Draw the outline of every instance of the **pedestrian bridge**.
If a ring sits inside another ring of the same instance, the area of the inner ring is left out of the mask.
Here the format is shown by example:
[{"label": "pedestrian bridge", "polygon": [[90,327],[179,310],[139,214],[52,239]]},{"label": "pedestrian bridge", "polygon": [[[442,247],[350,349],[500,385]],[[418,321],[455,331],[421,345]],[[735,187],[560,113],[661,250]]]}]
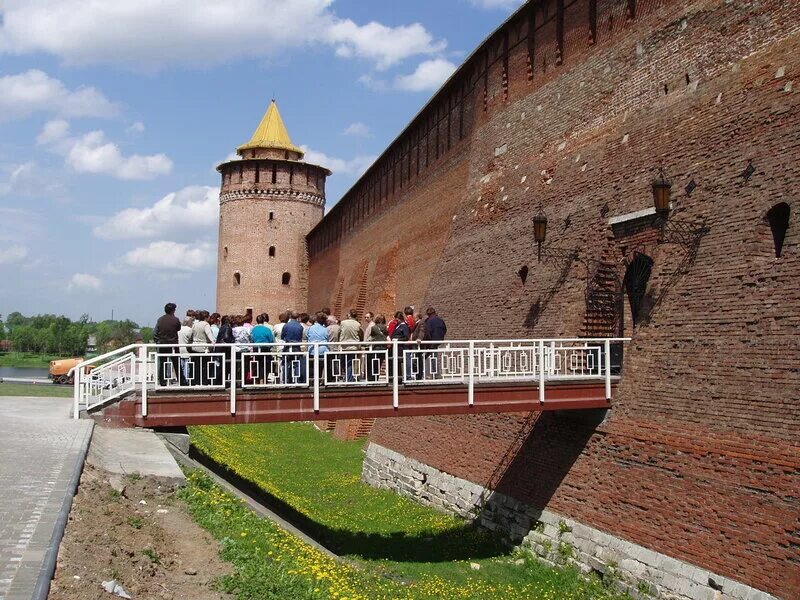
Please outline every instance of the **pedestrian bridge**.
[{"label": "pedestrian bridge", "polygon": [[440,342],[407,342],[302,344],[196,345],[186,347],[158,344],[134,344],[81,363],[74,370],[74,418],[84,412],[102,419],[110,425],[158,427],[194,425],[465,414],[608,408],[621,374],[622,346],[627,338],[515,340],[464,340]]}]

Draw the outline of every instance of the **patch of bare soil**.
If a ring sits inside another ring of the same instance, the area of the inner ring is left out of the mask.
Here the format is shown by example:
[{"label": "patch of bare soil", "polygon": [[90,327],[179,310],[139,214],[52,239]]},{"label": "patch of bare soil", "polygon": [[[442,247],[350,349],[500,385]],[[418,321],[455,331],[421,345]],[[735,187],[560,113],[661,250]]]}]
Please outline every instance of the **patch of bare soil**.
[{"label": "patch of bare soil", "polygon": [[218,544],[211,535],[194,522],[172,487],[151,478],[126,477],[116,490],[111,486],[106,472],[87,464],[82,476],[78,493],[74,499],[67,527],[59,552],[56,572],[49,596],[49,600],[114,600],[117,596],[104,590],[101,582],[115,579],[133,599],[198,600],[220,600],[231,597],[214,589],[213,580],[231,571],[231,567],[218,556]]}]

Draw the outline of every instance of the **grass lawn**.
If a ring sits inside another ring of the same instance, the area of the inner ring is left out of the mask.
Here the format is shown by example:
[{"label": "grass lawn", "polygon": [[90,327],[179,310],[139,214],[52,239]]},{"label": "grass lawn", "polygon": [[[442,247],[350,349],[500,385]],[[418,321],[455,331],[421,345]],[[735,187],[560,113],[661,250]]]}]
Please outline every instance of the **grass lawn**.
[{"label": "grass lawn", "polygon": [[73,387],[68,385],[30,384],[6,383],[0,383],[0,396],[26,396],[49,397],[73,397]]},{"label": "grass lawn", "polygon": [[[314,537],[336,552],[352,559],[360,567],[353,576],[348,565],[336,564],[327,566],[352,583],[351,592],[339,592],[339,598],[565,598],[615,598],[620,597],[597,581],[585,581],[576,571],[547,568],[526,553],[512,554],[497,539],[476,530],[462,520],[423,506],[386,490],[378,490],[360,482],[360,475],[365,441],[341,442],[307,424],[288,423],[234,426],[191,427],[192,443],[201,451],[292,509]],[[280,549],[273,549],[273,555],[289,560]],[[470,562],[479,563],[480,569],[471,569]],[[259,598],[239,593],[241,598]]]},{"label": "grass lawn", "polygon": [[22,368],[26,367],[45,368],[49,368],[51,360],[55,360],[62,357],[47,355],[42,355],[34,353],[12,352],[0,354],[0,366],[5,367],[11,367]]}]

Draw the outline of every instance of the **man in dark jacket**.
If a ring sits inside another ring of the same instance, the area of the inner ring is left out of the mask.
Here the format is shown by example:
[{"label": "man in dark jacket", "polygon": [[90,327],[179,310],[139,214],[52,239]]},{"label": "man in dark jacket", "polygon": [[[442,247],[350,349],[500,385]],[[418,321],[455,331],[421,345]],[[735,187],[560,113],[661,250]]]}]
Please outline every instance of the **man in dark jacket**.
[{"label": "man in dark jacket", "polygon": [[[175,315],[176,303],[167,303],[164,308],[165,314],[158,319],[153,332],[153,339],[156,344],[178,344],[178,333],[181,328],[181,322]],[[178,356],[161,359],[157,362],[159,385],[165,386],[168,380],[177,380],[178,366]],[[169,354],[179,354],[179,349],[176,347],[162,347],[157,350],[158,355]]]},{"label": "man in dark jacket", "polygon": [[[432,341],[444,341],[447,330],[446,324],[437,314],[433,307],[429,307],[426,312],[428,318],[425,320],[426,328],[426,339]],[[431,345],[432,348],[438,347],[438,345]]]},{"label": "man in dark jacket", "polygon": [[304,329],[298,318],[299,318],[298,312],[292,311],[288,321],[281,330],[281,338],[286,344],[283,350],[283,364],[284,379],[283,383],[289,383],[302,384],[306,383],[305,355],[301,351],[301,345]]},{"label": "man in dark jacket", "polygon": [[[428,307],[425,321],[426,339],[430,342],[440,342],[444,340],[447,330],[445,322],[437,314],[433,307]],[[441,377],[440,369],[439,352],[430,352],[426,354],[425,364],[432,377],[437,379]],[[427,343],[426,348],[430,350],[435,350],[439,347],[439,343]]]}]

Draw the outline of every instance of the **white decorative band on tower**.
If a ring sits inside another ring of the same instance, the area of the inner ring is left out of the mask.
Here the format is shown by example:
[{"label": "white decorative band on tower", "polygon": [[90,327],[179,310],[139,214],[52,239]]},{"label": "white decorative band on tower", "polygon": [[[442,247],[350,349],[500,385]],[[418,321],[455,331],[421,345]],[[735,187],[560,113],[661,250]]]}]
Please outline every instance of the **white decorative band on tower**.
[{"label": "white decorative band on tower", "polygon": [[220,203],[234,200],[245,199],[260,196],[278,196],[282,199],[300,201],[324,207],[325,203],[325,198],[318,195],[290,189],[271,188],[269,189],[256,189],[233,191],[221,193],[219,197]]}]

